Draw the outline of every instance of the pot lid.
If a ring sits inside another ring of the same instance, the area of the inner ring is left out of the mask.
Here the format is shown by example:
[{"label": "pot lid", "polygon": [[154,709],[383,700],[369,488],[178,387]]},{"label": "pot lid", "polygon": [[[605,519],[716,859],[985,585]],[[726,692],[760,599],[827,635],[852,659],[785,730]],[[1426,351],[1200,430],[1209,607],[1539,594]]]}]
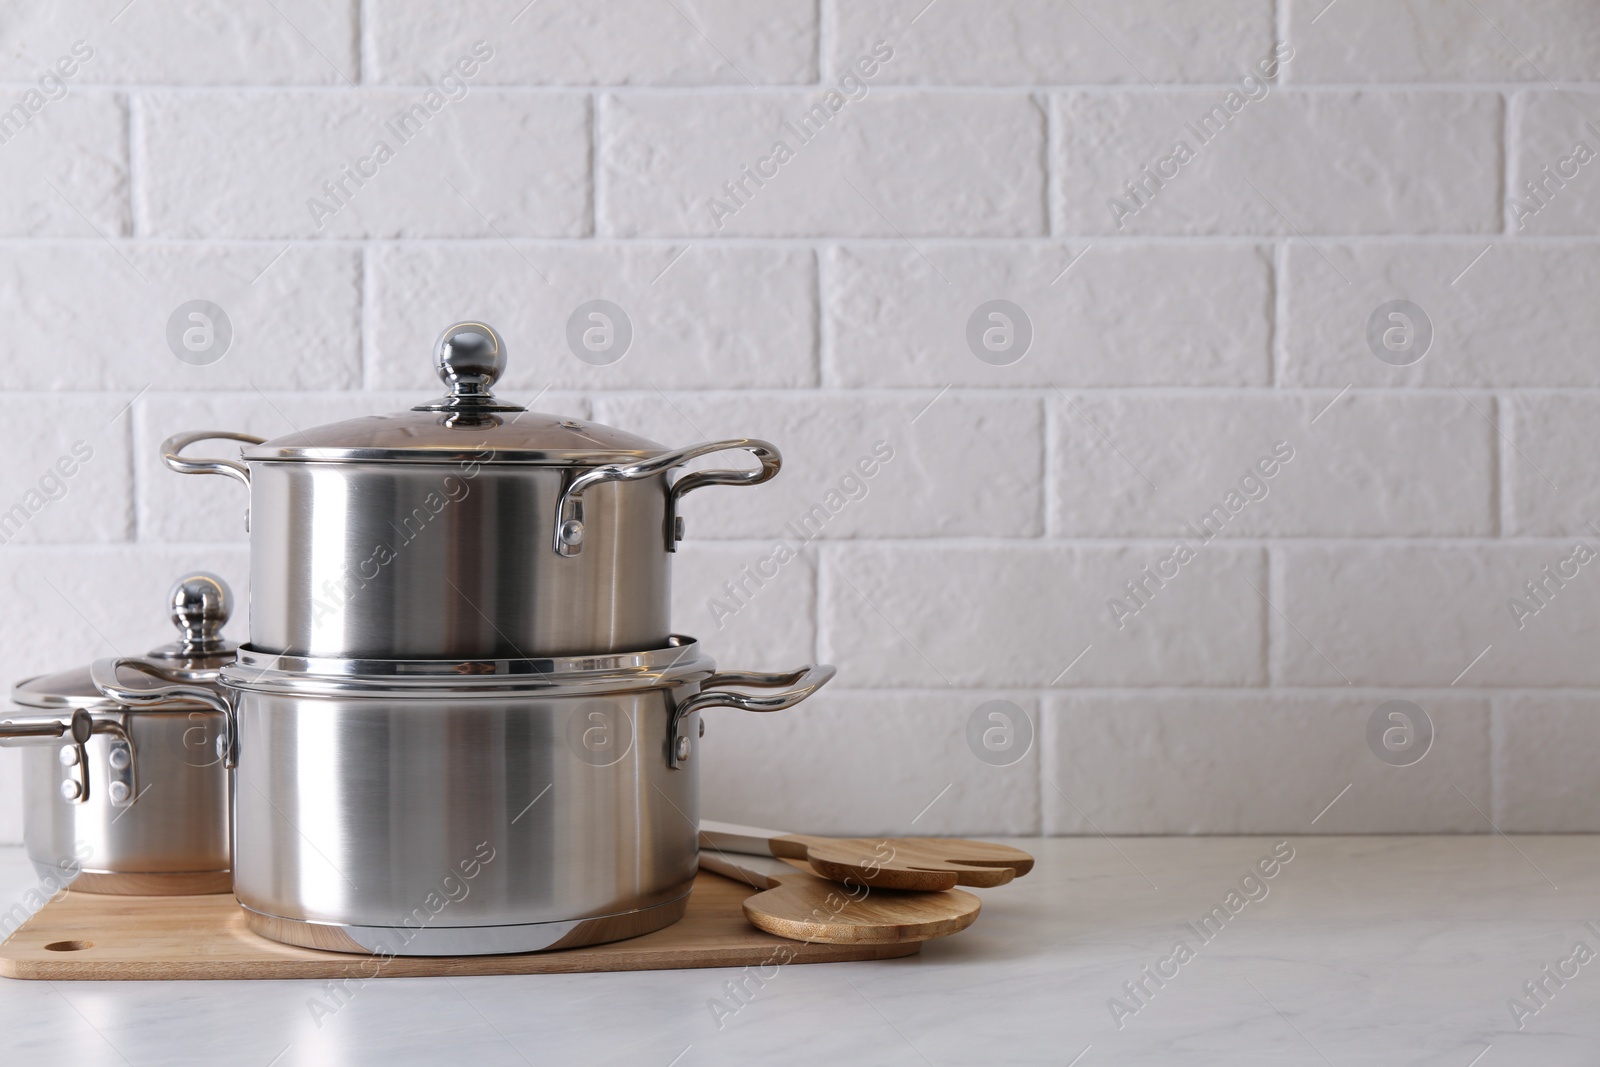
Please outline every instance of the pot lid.
[{"label": "pot lid", "polygon": [[[233,596],[227,582],[213,573],[196,571],[178,580],[170,589],[168,605],[171,620],[180,633],[179,640],[150,651],[145,658],[161,668],[174,681],[214,683],[219,669],[235,659],[236,646],[222,638],[221,631],[232,613]],[[47,709],[113,707],[117,703],[101,693],[91,679],[88,664],[62,672],[26,679],[12,688],[13,701],[25,707]],[[149,689],[165,684],[162,680],[142,673],[126,672],[125,681],[130,689]]]},{"label": "pot lid", "polygon": [[482,322],[459,322],[446,329],[435,344],[435,368],[449,390],[445,396],[406,412],[356,418],[289,434],[244,449],[243,458],[249,461],[503,463],[551,465],[591,465],[653,457],[667,450],[654,441],[594,422],[534,412],[495,397],[491,387],[506,367],[506,347],[498,332]]}]

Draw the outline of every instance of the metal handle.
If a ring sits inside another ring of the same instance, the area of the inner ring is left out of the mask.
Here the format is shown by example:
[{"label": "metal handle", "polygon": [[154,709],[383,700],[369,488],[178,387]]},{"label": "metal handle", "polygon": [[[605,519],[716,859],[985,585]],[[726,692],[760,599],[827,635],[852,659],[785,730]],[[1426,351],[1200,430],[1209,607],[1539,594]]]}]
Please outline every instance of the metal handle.
[{"label": "metal handle", "polygon": [[756,485],[771,479],[781,469],[782,457],[773,445],[753,438],[719,443],[710,450],[739,449],[750,451],[760,462],[760,466],[752,470],[715,469],[693,472],[677,480],[672,486],[668,500],[666,520],[666,542],[668,551],[676,551],[676,542],[682,539],[683,531],[677,511],[679,500],[690,492],[708,485]]},{"label": "metal handle", "polygon": [[[679,709],[685,714],[708,707],[726,706],[754,712],[766,712],[782,710],[801,702],[836,676],[836,668],[830,664],[816,664],[790,672],[781,673],[718,671],[702,684],[700,692],[682,702]],[[782,692],[768,695],[721,691],[721,687],[733,685],[753,686],[759,688],[793,687]]]},{"label": "metal handle", "polygon": [[[786,709],[806,699],[831,680],[836,675],[836,667],[830,664],[816,664],[790,672],[778,673],[728,671],[715,673],[702,684],[700,692],[682,701],[674,708],[669,726],[668,747],[669,766],[676,770],[688,756],[691,745],[689,734],[681,728],[690,715],[709,707],[729,707],[752,712],[770,712]],[[771,688],[789,687],[780,692],[767,695],[725,691],[720,688],[734,685]]]},{"label": "metal handle", "polygon": [[118,807],[129,807],[137,800],[136,756],[130,734],[123,724],[113,719],[95,718],[87,709],[78,708],[67,720],[51,719],[24,721],[0,720],[0,747],[18,747],[44,744],[65,737],[68,743],[61,749],[61,761],[69,770],[69,778],[62,782],[62,795],[68,802],[82,804],[90,799],[91,783],[87,745],[93,734],[110,735],[114,739],[108,755],[110,786],[108,794],[112,804]]},{"label": "metal handle", "polygon": [[[129,657],[114,657],[95,661],[90,668],[91,680],[102,694],[123,704],[137,707],[154,708],[187,702],[201,703],[223,715],[223,728],[218,740],[218,752],[228,769],[236,767],[237,751],[234,708],[226,696],[210,688],[181,682],[173,672],[150,661]],[[170,684],[145,688],[129,688],[120,682],[118,672],[125,667]]]},{"label": "metal handle", "polygon": [[580,553],[584,534],[582,496],[589,487],[605,482],[635,480],[654,476],[700,456],[726,450],[748,450],[758,458],[760,467],[749,470],[711,470],[692,473],[677,481],[669,492],[665,521],[666,548],[672,552],[681,536],[676,513],[677,499],[696,488],[711,484],[755,485],[768,480],[780,470],[781,456],[774,446],[764,441],[745,438],[704,443],[675,450],[631,464],[608,464],[590,469],[572,479],[563,492],[558,503],[553,545],[557,555],[570,557]]},{"label": "metal handle", "polygon": [[61,737],[72,729],[72,721],[52,718],[17,720],[10,719],[0,720],[0,747],[23,747],[42,744]]},{"label": "metal handle", "polygon": [[262,444],[266,439],[253,435],[229,431],[196,431],[174,435],[165,440],[160,447],[163,462],[173,471],[186,474],[221,474],[237,479],[248,488],[250,484],[250,475],[248,467],[240,461],[220,458],[210,459],[186,458],[181,455],[183,449],[198,442],[208,440],[230,440],[253,444]]}]

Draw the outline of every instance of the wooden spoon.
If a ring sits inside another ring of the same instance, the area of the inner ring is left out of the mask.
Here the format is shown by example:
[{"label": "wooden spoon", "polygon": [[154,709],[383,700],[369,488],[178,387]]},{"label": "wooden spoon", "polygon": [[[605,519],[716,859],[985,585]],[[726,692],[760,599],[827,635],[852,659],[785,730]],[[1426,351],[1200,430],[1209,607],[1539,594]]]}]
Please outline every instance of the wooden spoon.
[{"label": "wooden spoon", "polygon": [[699,840],[701,850],[795,859],[808,862],[814,871],[828,878],[857,883],[876,889],[944,891],[957,886],[990,887],[1003,885],[1033,869],[1034,858],[1026,852],[1004,845],[961,839],[937,838],[868,838],[846,839],[781,832],[702,819]]},{"label": "wooden spoon", "polygon": [[742,905],[747,920],[759,929],[794,940],[839,944],[875,944],[921,942],[959,932],[974,922],[982,905],[978,897],[962,891],[914,892],[878,889],[857,885],[847,887],[773,858],[701,851],[700,867],[746,883],[762,891],[747,897]]}]

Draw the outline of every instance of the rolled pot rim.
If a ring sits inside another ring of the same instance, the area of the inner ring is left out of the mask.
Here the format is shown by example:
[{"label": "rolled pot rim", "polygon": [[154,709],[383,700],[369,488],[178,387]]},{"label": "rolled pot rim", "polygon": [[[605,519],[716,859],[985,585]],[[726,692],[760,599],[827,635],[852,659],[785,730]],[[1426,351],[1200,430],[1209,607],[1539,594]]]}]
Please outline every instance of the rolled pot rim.
[{"label": "rolled pot rim", "polygon": [[716,667],[694,638],[674,634],[663,648],[639,652],[560,657],[499,659],[397,660],[307,657],[265,652],[246,645],[239,649],[237,661],[221,670],[219,680],[226,688],[243,691],[297,695],[348,695],[362,693],[406,697],[496,697],[512,694],[551,696],[586,693],[625,692],[675,685],[694,676],[709,676]]},{"label": "rolled pot rim", "polygon": [[394,468],[408,466],[467,465],[497,467],[528,466],[585,468],[612,463],[645,460],[669,451],[665,446],[653,450],[603,449],[565,451],[541,449],[442,447],[401,449],[395,448],[279,445],[268,443],[243,450],[242,460],[249,464],[306,463],[370,465],[388,472]]}]

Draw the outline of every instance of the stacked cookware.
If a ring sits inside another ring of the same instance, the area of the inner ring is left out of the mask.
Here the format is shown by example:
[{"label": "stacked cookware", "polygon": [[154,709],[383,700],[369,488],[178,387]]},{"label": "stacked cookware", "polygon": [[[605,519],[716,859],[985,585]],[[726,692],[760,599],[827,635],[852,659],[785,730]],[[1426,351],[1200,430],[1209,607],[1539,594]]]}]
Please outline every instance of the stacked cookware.
[{"label": "stacked cookware", "polygon": [[[834,675],[825,664],[781,674],[718,671],[695,639],[671,632],[668,565],[684,529],[678,502],[704,485],[758,485],[779,471],[778,450],[759,439],[720,440],[674,450],[594,422],[541,415],[495,397],[491,388],[506,366],[502,338],[484,323],[457,323],[442,334],[434,358],[449,394],[406,412],[346,421],[268,440],[233,432],[182,433],[163,443],[163,460],[173,471],[231,476],[248,487],[251,567],[249,640],[209,683],[177,675],[154,659],[104,659],[91,672],[101,695],[125,708],[201,707],[219,715],[216,755],[231,777],[234,891],[254,931],[291,945],[387,955],[447,955],[535,951],[619,939],[666,926],[683,915],[697,866],[699,712],[715,705],[770,712],[802,701]],[[751,453],[759,467],[674,473],[690,460],[729,449]],[[238,459],[188,457],[188,447],[212,438],[244,442]]]}]

